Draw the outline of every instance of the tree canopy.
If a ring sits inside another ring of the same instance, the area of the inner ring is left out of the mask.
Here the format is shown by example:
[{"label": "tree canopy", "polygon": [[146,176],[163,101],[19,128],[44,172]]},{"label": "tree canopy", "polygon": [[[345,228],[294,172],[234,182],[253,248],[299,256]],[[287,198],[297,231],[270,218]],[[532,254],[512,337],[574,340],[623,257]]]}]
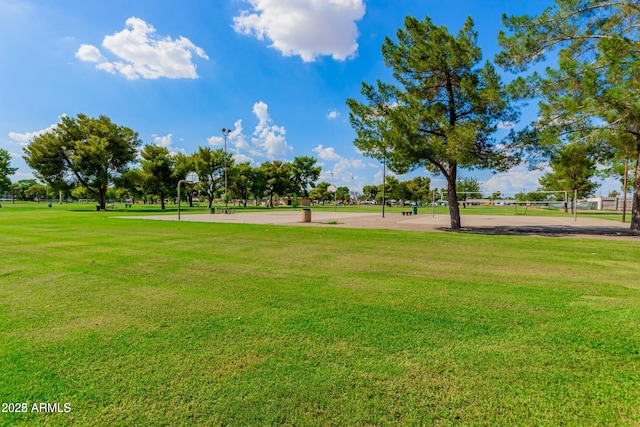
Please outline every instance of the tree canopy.
[{"label": "tree canopy", "polygon": [[146,145],[141,152],[141,163],[143,179],[143,185],[147,193],[158,195],[161,205],[161,209],[165,210],[165,198],[173,194],[176,189],[178,181],[174,174],[174,168],[175,162],[173,158],[166,147],[154,145]]},{"label": "tree canopy", "polygon": [[313,186],[320,176],[321,171],[321,167],[316,166],[317,161],[314,157],[308,156],[299,156],[294,158],[290,165],[290,169],[292,181],[292,185],[295,195],[304,197],[308,197],[309,193],[309,188]]},{"label": "tree canopy", "polygon": [[193,154],[195,170],[199,177],[200,182],[198,188],[207,195],[209,209],[211,208],[214,198],[220,189],[224,189],[225,157],[226,156],[227,169],[234,167],[234,163],[231,153],[226,153],[222,148],[214,149],[207,147],[199,147],[197,152]]},{"label": "tree canopy", "polygon": [[482,198],[481,185],[479,181],[476,177],[462,177],[457,180],[456,185],[456,192],[462,195],[463,199],[466,200],[470,198]]},{"label": "tree canopy", "polygon": [[5,191],[9,191],[11,186],[11,182],[8,176],[14,174],[17,168],[11,168],[10,163],[11,157],[8,151],[0,148],[0,193],[4,193]]},{"label": "tree canopy", "polygon": [[458,229],[462,226],[455,187],[459,167],[507,170],[521,159],[509,144],[497,145],[492,137],[500,122],[514,122],[518,117],[517,111],[513,108],[497,73],[489,62],[481,63],[482,57],[472,19],[468,18],[457,36],[451,35],[446,28],[435,26],[427,16],[423,22],[410,16],[405,19],[404,28],[397,31],[397,43],[387,37],[381,47],[386,66],[391,68],[398,86],[378,81],[376,87],[363,82],[362,93],[366,101],[361,103],[353,99],[346,100],[350,110],[350,121],[357,133],[354,144],[367,155],[379,159],[388,158],[391,171],[402,173],[421,167],[440,173],[447,179],[451,228]]},{"label": "tree canopy", "polygon": [[79,113],[76,118],[63,116],[58,124],[51,130],[34,138],[24,150],[26,163],[35,171],[36,177],[49,184],[56,190],[66,187],[83,186],[96,200],[104,210],[106,203],[106,196],[108,188],[115,178],[125,171],[130,163],[135,161],[137,149],[140,143],[137,133],[128,128],[114,124],[107,116],[101,116],[96,119]]},{"label": "tree canopy", "polygon": [[261,172],[265,179],[266,185],[266,193],[268,194],[270,202],[270,206],[273,207],[273,198],[275,194],[282,196],[290,194],[292,189],[292,185],[290,172],[291,172],[290,164],[277,160],[264,162],[260,167]]},{"label": "tree canopy", "polygon": [[541,98],[539,119],[522,134],[522,139],[535,147],[554,150],[558,143],[574,143],[597,144],[600,163],[627,152],[636,159],[636,172],[631,229],[636,234],[640,232],[640,57],[640,2],[636,0],[556,0],[555,4],[536,16],[506,16],[502,19],[508,31],[499,33],[499,41],[504,50],[495,58],[507,70],[521,72],[546,59],[551,51],[558,57],[557,67],[547,68],[543,75],[534,74],[517,80],[514,86],[521,96]]},{"label": "tree canopy", "polygon": [[565,146],[556,154],[551,157],[550,164],[552,171],[546,173],[541,177],[539,181],[543,189],[548,191],[559,190],[571,190],[573,198],[573,192],[577,191],[578,197],[586,197],[592,195],[598,185],[590,179],[595,175],[596,169],[596,163],[588,149],[584,144],[578,144],[574,143]]}]

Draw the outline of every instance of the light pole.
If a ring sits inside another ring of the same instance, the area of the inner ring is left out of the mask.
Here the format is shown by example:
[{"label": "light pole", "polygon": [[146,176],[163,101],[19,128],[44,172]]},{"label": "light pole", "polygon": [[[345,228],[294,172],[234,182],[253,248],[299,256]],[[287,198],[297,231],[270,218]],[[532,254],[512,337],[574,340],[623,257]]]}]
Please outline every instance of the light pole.
[{"label": "light pole", "polygon": [[222,128],[222,133],[224,137],[224,167],[225,187],[225,191],[224,195],[225,201],[225,207],[228,208],[228,189],[227,166],[227,137],[231,131],[231,130],[226,128]]},{"label": "light pole", "polygon": [[353,199],[352,204],[356,205],[356,200],[354,186],[355,177],[352,174],[352,190],[351,190],[353,197],[354,201]]},{"label": "light pole", "polygon": [[385,207],[386,201],[385,196],[386,176],[386,151],[383,160],[383,173],[382,194],[382,217],[385,218]]},{"label": "light pole", "polygon": [[[336,199],[337,191],[334,191],[334,212],[336,212]],[[334,173],[332,172],[331,171],[332,180],[331,184],[333,187],[333,177]]]}]

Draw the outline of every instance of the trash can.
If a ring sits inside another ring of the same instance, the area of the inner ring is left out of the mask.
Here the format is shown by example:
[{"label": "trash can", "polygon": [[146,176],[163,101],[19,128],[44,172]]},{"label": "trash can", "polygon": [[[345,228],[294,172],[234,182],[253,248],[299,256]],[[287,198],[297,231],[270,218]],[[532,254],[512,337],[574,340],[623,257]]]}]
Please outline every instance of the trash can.
[{"label": "trash can", "polygon": [[309,208],[304,208],[302,211],[302,222],[311,222],[311,209]]},{"label": "trash can", "polygon": [[418,208],[417,204],[414,204],[413,207],[413,215],[417,215],[418,209]]}]

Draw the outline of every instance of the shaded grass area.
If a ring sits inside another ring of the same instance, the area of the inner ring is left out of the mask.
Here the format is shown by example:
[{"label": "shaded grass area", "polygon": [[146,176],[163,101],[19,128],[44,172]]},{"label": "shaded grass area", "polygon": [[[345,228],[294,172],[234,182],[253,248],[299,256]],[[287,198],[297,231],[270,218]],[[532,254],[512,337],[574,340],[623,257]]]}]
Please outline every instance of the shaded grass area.
[{"label": "shaded grass area", "polygon": [[637,242],[341,229],[119,220],[106,213],[4,208],[0,215],[0,402],[70,402],[71,413],[0,414],[1,425],[386,425],[390,424],[481,425],[634,425],[640,422],[640,247]]}]

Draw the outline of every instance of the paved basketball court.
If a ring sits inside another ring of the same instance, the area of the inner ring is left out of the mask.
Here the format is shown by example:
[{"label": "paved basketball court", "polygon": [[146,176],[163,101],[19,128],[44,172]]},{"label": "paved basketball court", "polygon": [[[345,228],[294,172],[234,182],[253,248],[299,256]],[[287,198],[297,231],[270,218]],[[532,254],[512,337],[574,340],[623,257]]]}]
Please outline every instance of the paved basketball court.
[{"label": "paved basketball court", "polygon": [[[423,231],[450,231],[450,218],[448,214],[442,215],[421,214],[414,216],[405,216],[398,213],[387,213],[383,219],[380,213],[365,213],[318,211],[312,211],[312,219],[310,223],[303,222],[302,211],[272,211],[246,212],[231,214],[181,214],[181,222],[205,222],[283,225],[287,226],[365,228]],[[629,235],[629,224],[609,220],[580,217],[575,221],[573,216],[548,217],[527,215],[499,216],[478,215],[463,215],[461,219],[463,228],[461,232],[486,234],[541,235],[559,237],[590,237],[638,239]],[[119,218],[177,221],[177,215],[154,215],[150,216],[121,217]]]}]

